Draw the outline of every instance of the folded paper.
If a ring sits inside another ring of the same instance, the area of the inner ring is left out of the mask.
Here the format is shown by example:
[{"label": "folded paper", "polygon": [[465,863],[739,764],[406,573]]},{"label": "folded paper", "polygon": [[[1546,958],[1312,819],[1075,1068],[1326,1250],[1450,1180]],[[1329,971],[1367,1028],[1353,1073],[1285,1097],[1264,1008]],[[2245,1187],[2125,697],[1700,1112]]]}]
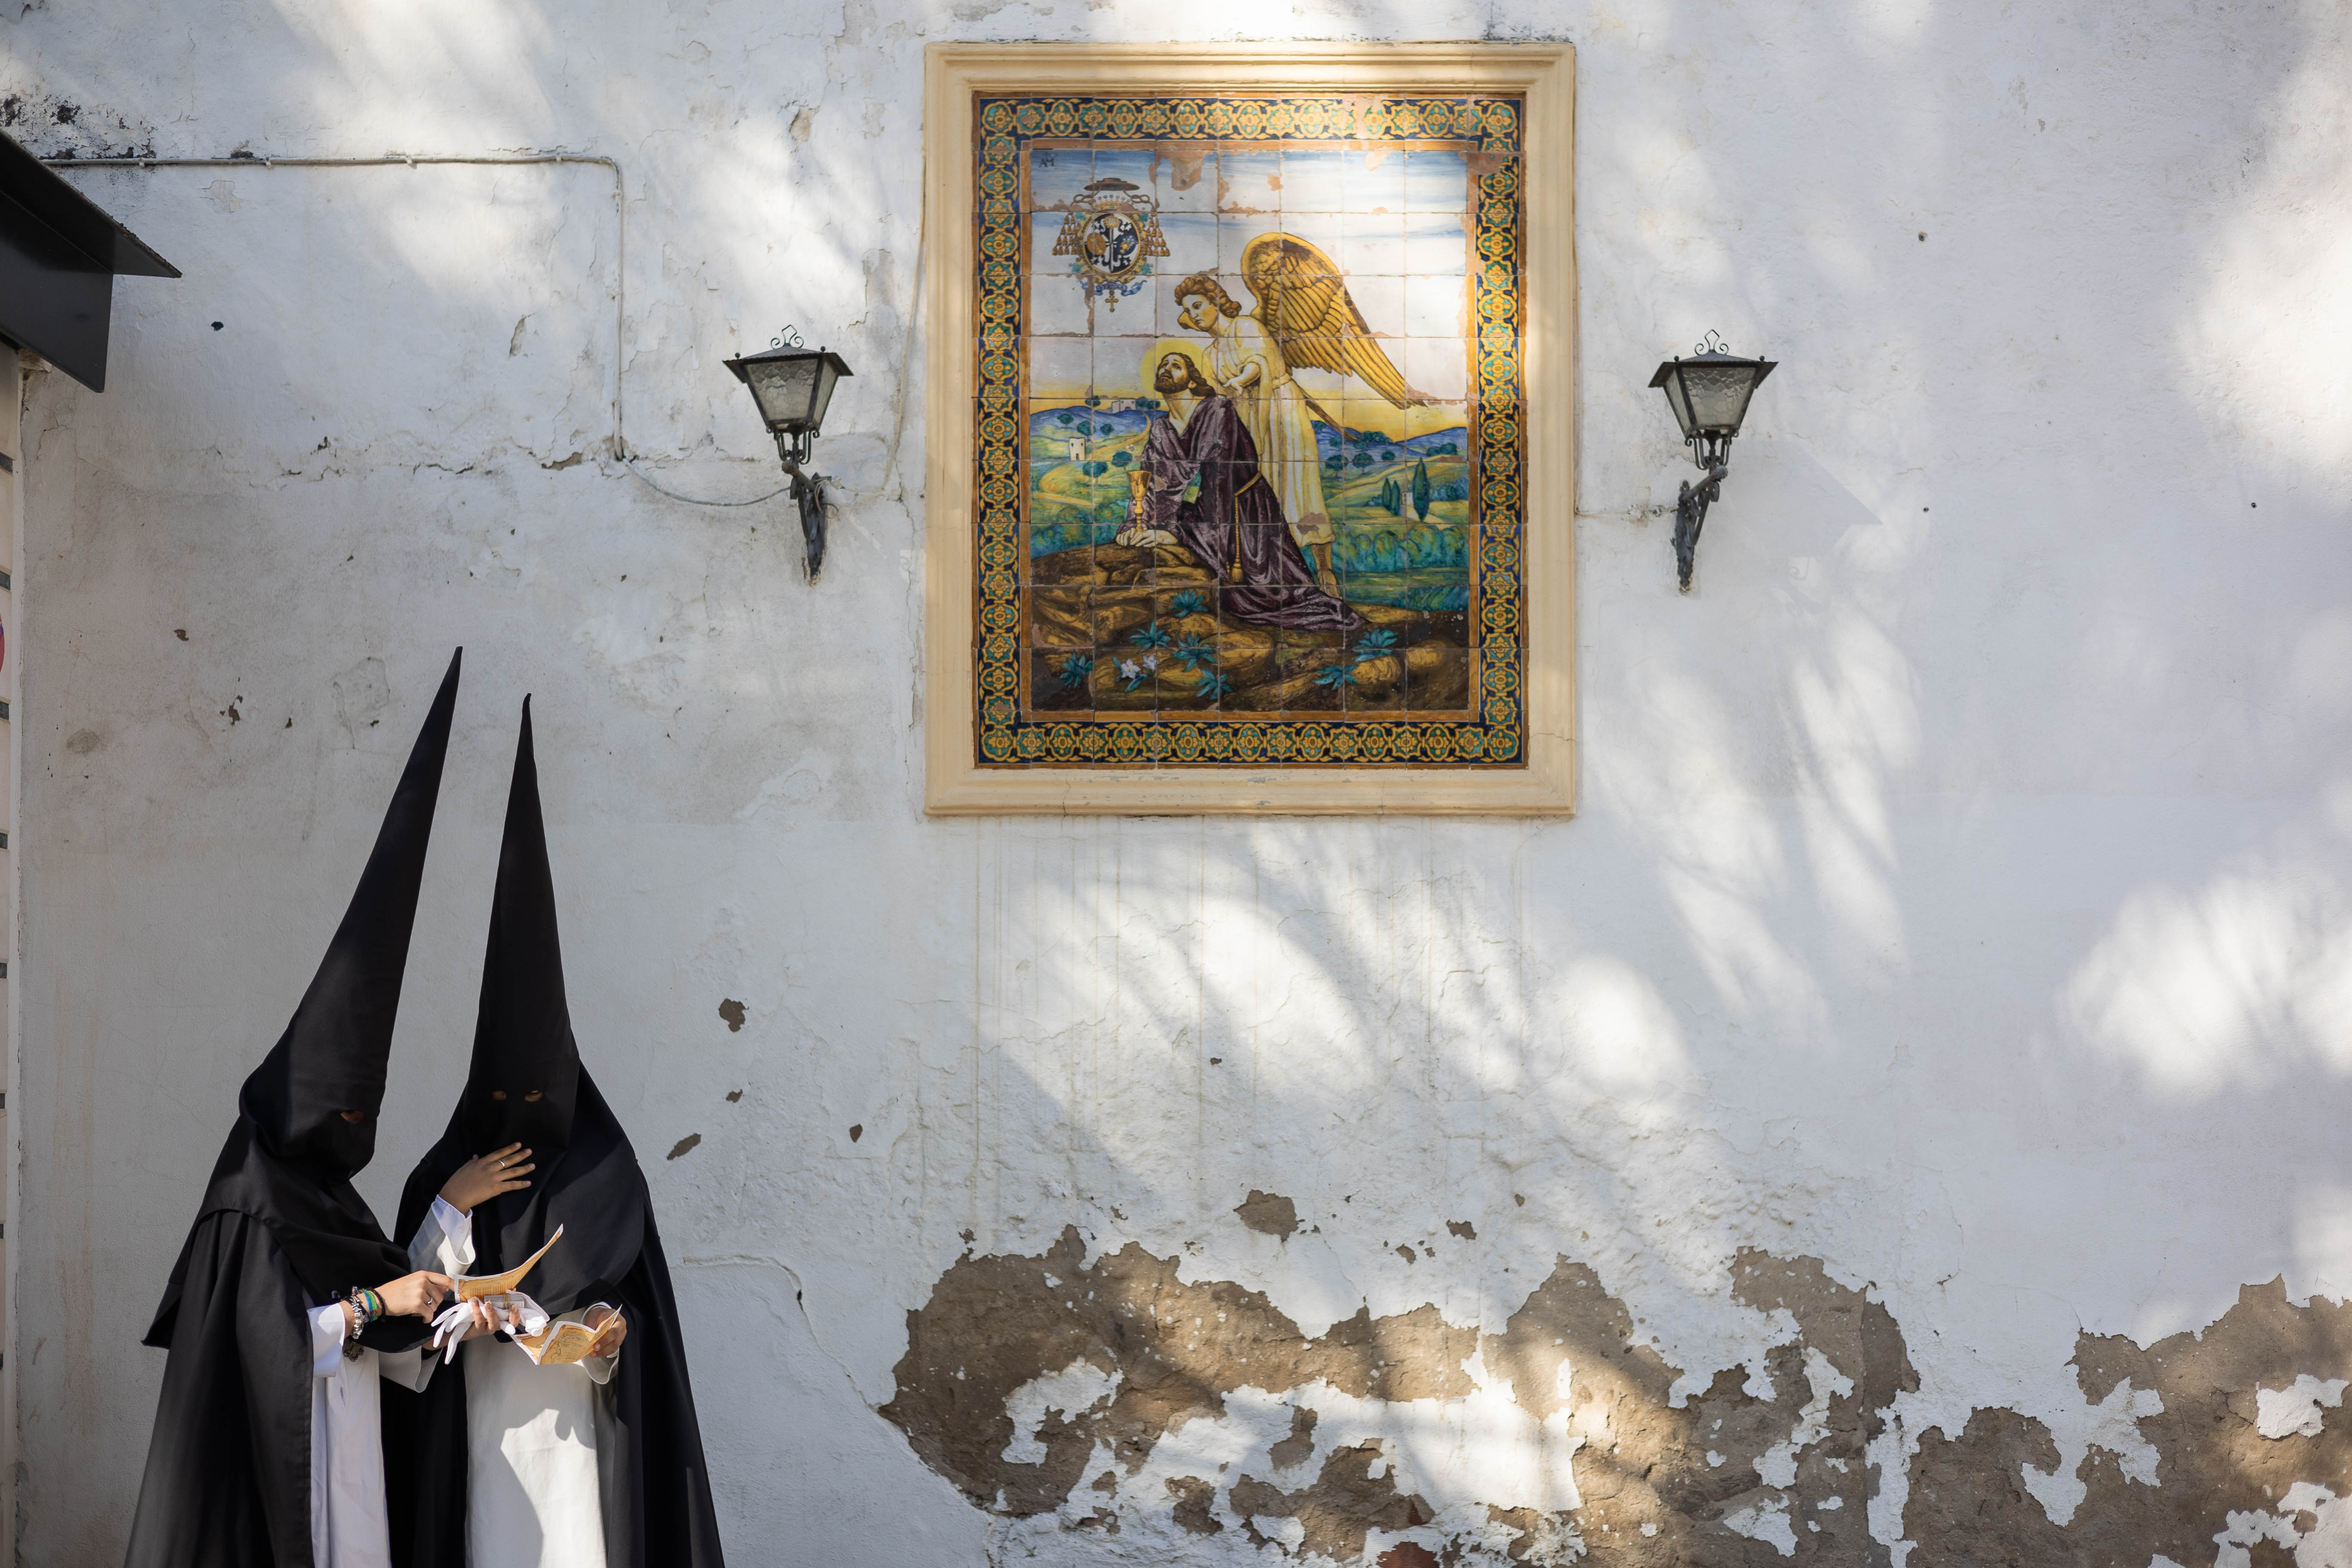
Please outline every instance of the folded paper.
[{"label": "folded paper", "polygon": [[554,1235],[534,1253],[516,1268],[494,1276],[459,1276],[457,1280],[457,1298],[462,1302],[512,1291],[533,1267],[562,1237],[562,1226],[559,1226]]},{"label": "folded paper", "polygon": [[572,1364],[588,1357],[597,1338],[617,1315],[604,1303],[596,1303],[609,1313],[593,1327],[583,1322],[560,1321],[551,1323],[540,1332],[515,1335],[515,1342],[540,1365]]}]

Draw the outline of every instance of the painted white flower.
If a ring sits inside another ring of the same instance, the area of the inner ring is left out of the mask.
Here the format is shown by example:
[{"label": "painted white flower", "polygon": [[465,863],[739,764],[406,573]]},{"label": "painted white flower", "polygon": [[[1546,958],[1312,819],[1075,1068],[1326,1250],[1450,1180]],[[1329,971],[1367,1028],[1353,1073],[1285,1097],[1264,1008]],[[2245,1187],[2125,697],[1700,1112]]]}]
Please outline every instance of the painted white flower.
[{"label": "painted white flower", "polygon": [[1118,672],[1122,678],[1131,680],[1139,679],[1142,671],[1134,660],[1121,660],[1118,667]]}]

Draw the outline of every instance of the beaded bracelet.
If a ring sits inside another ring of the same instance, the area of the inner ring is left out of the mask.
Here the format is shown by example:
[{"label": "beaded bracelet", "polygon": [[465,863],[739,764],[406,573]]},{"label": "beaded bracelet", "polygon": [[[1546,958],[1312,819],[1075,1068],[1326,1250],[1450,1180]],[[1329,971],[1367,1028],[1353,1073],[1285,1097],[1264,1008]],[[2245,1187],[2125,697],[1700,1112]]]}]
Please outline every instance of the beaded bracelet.
[{"label": "beaded bracelet", "polygon": [[353,1287],[343,1300],[357,1321],[357,1327],[346,1335],[342,1349],[346,1359],[356,1359],[362,1350],[359,1337],[368,1327],[386,1315],[383,1299],[374,1290],[362,1287]]}]

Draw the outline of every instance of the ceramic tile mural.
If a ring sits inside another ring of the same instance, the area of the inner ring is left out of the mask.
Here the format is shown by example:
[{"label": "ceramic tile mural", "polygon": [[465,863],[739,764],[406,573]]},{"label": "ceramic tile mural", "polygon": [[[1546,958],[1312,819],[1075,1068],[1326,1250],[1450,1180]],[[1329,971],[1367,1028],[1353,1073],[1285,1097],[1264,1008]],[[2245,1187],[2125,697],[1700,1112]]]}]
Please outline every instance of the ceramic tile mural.
[{"label": "ceramic tile mural", "polygon": [[1517,767],[1526,756],[1520,104],[1514,97],[1282,96],[976,97],[976,759],[982,767]]}]

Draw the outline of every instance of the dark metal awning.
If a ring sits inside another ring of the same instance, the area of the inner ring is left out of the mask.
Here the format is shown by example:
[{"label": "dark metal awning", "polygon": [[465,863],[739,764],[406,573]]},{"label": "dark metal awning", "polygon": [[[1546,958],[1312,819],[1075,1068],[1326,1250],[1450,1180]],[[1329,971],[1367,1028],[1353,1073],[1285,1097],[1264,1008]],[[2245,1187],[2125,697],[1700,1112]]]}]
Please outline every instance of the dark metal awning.
[{"label": "dark metal awning", "polygon": [[34,352],[94,391],[104,391],[113,277],[119,275],[178,278],[182,273],[109,215],[9,137],[0,133],[0,336]]}]

